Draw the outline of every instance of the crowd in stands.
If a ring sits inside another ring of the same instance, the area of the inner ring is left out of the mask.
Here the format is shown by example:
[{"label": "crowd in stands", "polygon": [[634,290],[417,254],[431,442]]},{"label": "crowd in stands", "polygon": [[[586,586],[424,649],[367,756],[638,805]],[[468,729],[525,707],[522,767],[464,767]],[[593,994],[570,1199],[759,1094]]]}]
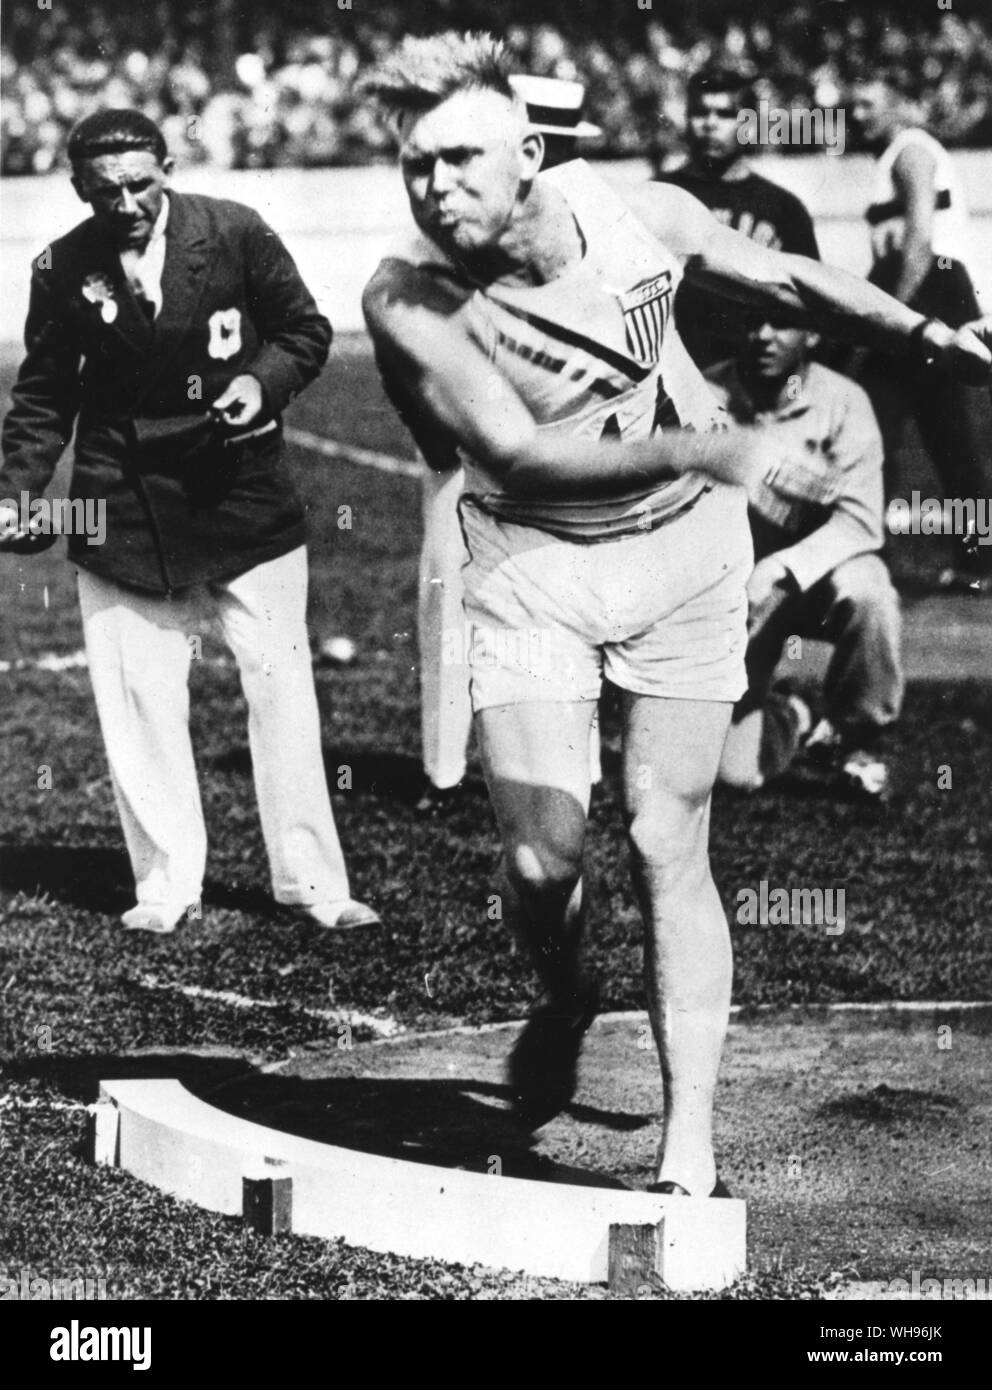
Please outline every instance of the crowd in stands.
[{"label": "crowd in stands", "polygon": [[[88,6],[84,16],[57,5],[29,30],[9,19],[2,57],[2,169],[5,174],[47,173],[62,160],[66,132],[75,120],[100,105],[138,106],[163,125],[170,147],[181,159],[235,167],[353,164],[384,157],[392,142],[356,89],[356,77],[408,27],[402,7],[388,3],[320,32],[293,29],[269,7],[251,35],[251,50],[233,56],[222,72],[208,28],[181,25],[180,7],[160,0],[155,35],[130,29],[116,12]],[[513,23],[502,29],[521,71],[581,80],[588,86],[587,113],[605,132],[589,154],[657,157],[678,147],[688,73],[712,56],[751,63],[760,75],[758,90],[772,105],[831,107],[843,102],[846,83],[856,71],[890,72],[929,130],[949,145],[992,145],[992,21],[949,9],[826,4],[821,0],[798,0],[786,9],[734,4],[730,20],[661,4],[639,12],[642,24],[601,33],[560,22]]]}]

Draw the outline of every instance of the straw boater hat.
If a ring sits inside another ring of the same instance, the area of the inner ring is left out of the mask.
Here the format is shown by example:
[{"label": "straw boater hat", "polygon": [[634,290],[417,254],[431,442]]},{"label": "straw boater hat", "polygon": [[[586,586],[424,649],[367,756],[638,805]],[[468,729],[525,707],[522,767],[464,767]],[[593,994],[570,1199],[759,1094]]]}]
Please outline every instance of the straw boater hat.
[{"label": "straw boater hat", "polygon": [[509,80],[518,96],[526,103],[531,124],[541,133],[575,138],[590,137],[602,134],[601,128],[580,118],[585,93],[582,83],[547,77],[524,75],[512,75]]}]

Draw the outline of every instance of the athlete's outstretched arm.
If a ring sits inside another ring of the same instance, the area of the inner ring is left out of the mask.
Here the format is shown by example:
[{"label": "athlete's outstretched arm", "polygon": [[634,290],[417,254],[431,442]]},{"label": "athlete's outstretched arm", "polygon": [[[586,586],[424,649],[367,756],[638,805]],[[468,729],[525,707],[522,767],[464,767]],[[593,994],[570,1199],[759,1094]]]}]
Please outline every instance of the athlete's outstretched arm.
[{"label": "athlete's outstretched arm", "polygon": [[659,432],[650,439],[630,442],[571,436],[541,430],[512,385],[470,338],[457,315],[458,303],[427,273],[397,260],[385,260],[366,289],[362,303],[381,366],[444,436],[453,438],[512,494],[553,498],[620,495],[695,469],[720,480],[749,487],[775,466],[790,462],[789,474],[806,498],[829,502],[827,473],[820,474],[811,461],[807,475],[793,460],[795,444],[779,426],[773,429],[745,428],[703,435],[679,430]]},{"label": "athlete's outstretched arm", "polygon": [[820,329],[860,344],[898,354],[920,352],[967,382],[987,385],[992,368],[992,354],[968,327],[957,330],[926,318],[862,279],[827,264],[765,248],[719,223],[697,199],[675,186],[654,183],[623,191],[622,197],[646,226],[684,262],[687,280],[740,302],[787,315],[798,326]]}]

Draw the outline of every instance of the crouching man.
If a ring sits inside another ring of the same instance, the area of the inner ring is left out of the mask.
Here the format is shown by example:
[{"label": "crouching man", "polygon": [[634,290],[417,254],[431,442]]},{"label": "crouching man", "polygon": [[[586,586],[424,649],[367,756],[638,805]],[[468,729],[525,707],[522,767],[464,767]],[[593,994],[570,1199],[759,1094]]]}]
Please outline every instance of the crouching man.
[{"label": "crouching man", "polygon": [[[883,447],[879,429],[865,391],[848,379],[808,358],[817,335],[755,316],[737,359],[714,366],[707,376],[732,416],[740,423],[779,423],[804,431],[808,451],[836,476],[836,499],[829,505],[784,496],[775,481],[752,490],[749,509],[756,563],[748,585],[747,695],[736,705],[721,764],[721,781],[752,790],[784,771],[800,749],[831,770],[839,786],[870,799],[884,799],[889,789],[888,771],[879,751],[883,733],[899,716],[904,686],[900,662],[900,615],[898,599],[879,553],[883,540]],[[810,708],[798,694],[774,685],[774,672],[788,640],[816,637],[833,645],[823,691],[823,716],[814,728]]]}]

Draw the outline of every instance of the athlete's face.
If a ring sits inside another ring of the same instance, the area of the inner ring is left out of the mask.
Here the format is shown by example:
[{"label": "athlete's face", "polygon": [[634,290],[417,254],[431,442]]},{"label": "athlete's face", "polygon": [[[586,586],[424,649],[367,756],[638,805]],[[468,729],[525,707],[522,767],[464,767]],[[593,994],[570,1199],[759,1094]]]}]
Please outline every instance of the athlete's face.
[{"label": "athlete's face", "polygon": [[738,122],[739,108],[733,93],[703,92],[694,97],[688,113],[687,140],[693,157],[696,161],[707,165],[720,166],[728,164],[744,152],[738,137]]},{"label": "athlete's face", "polygon": [[539,136],[528,130],[523,112],[507,99],[491,91],[459,92],[426,114],[406,118],[401,128],[400,162],[413,216],[419,227],[443,249],[459,257],[496,245],[511,223],[523,186],[535,177],[540,167],[544,147]]},{"label": "athlete's face", "polygon": [[147,243],[161,209],[173,163],[168,157],[162,164],[150,151],[134,150],[117,154],[103,155],[82,161],[76,168],[72,181],[78,196],[92,207],[95,219],[105,228],[114,244],[120,248],[142,249]]},{"label": "athlete's face", "polygon": [[743,355],[743,364],[750,375],[771,382],[786,379],[791,375],[799,373],[805,361],[811,337],[805,330],[780,326],[766,321],[759,323],[755,322],[750,329],[745,340]]}]

